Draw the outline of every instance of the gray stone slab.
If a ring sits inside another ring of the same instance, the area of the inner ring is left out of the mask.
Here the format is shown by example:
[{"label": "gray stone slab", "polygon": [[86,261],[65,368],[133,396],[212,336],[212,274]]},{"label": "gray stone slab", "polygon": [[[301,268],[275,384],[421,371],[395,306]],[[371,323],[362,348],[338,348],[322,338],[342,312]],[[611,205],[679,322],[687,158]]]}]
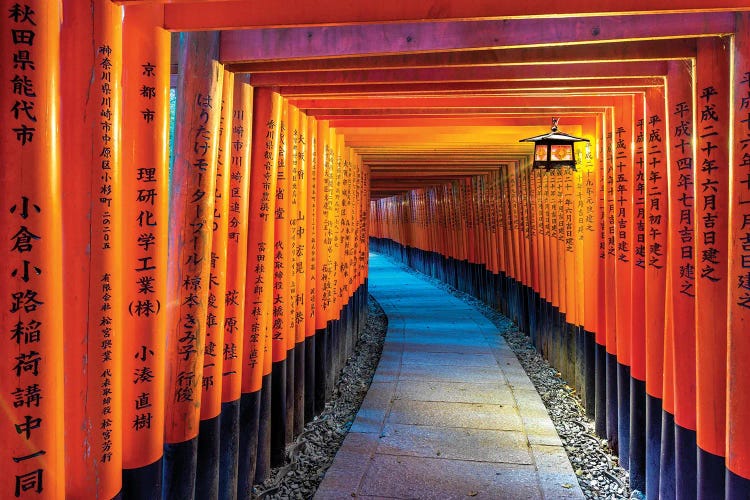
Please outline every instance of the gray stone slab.
[{"label": "gray stone slab", "polygon": [[530,465],[534,463],[524,433],[516,431],[418,426],[412,426],[397,424],[389,424],[384,427],[376,453],[383,454],[402,455],[486,462],[513,463]]},{"label": "gray stone slab", "polygon": [[501,383],[481,384],[458,382],[414,381],[399,381],[396,390],[396,398],[419,401],[439,401],[465,403],[476,403],[497,404],[507,406],[515,406],[515,400],[511,391],[507,386]]},{"label": "gray stone slab", "polygon": [[579,499],[584,497],[568,458],[563,448],[559,446],[531,445],[532,455],[537,466],[544,497],[550,499]]},{"label": "gray stone slab", "polygon": [[395,396],[396,383],[392,382],[389,383],[373,381],[365,398],[362,403],[349,432],[370,433],[375,433],[380,434],[391,405],[392,401]]},{"label": "gray stone slab", "polygon": [[492,355],[485,353],[464,353],[442,352],[433,353],[419,352],[406,352],[403,356],[403,363],[410,365],[422,364],[431,365],[453,366],[497,368],[498,366],[496,361]]},{"label": "gray stone slab", "polygon": [[505,379],[501,370],[497,367],[489,368],[474,366],[450,366],[415,364],[407,364],[405,363],[401,365],[400,380],[410,380],[452,382],[491,383],[504,383]]},{"label": "gray stone slab", "polygon": [[375,456],[375,451],[379,443],[378,435],[349,432],[346,437],[335,458],[333,463],[326,473],[322,482],[318,489],[314,498],[319,499],[350,498],[357,494],[361,483]]},{"label": "gray stone slab", "polygon": [[479,429],[522,430],[522,422],[515,407],[498,405],[442,402],[427,402],[398,399],[393,402],[390,414],[387,419],[386,423],[451,427],[461,427]]},{"label": "gray stone slab", "polygon": [[386,455],[377,454],[361,486],[361,493],[365,495],[376,495],[406,499],[436,499],[447,500],[473,498],[490,499],[543,499],[533,466],[496,464],[492,463]]},{"label": "gray stone slab", "polygon": [[487,347],[481,344],[473,345],[447,344],[438,344],[425,338],[418,342],[413,339],[408,340],[402,339],[387,339],[384,349],[388,348],[389,350],[407,352],[438,352],[453,353],[476,354],[483,354],[487,352]]}]

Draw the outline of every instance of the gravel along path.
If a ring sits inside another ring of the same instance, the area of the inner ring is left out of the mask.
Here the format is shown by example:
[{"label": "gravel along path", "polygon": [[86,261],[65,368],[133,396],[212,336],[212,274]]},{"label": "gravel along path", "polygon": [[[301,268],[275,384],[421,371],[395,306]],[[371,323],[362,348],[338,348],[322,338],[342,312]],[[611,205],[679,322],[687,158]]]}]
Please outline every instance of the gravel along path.
[{"label": "gravel along path", "polygon": [[324,411],[309,423],[295,441],[286,448],[287,462],[282,466],[273,470],[268,480],[255,487],[256,498],[281,499],[305,499],[312,498],[351,426],[368,389],[380,359],[388,324],[387,319],[381,307],[373,297],[369,296],[367,321],[353,352],[343,368],[331,399],[325,406]]},{"label": "gravel along path", "polygon": [[[346,363],[331,401],[327,403],[324,412],[307,425],[303,433],[287,449],[288,463],[273,471],[268,481],[256,487],[257,498],[280,499],[307,499],[313,496],[351,425],[366,393],[379,360],[387,328],[387,319],[375,299],[368,297],[369,312],[367,323],[353,354]],[[519,360],[541,397],[560,436],[585,496],[594,499],[621,499],[630,497],[627,471],[619,467],[617,457],[611,453],[605,441],[595,436],[593,422],[588,419],[575,392],[533,347],[526,336],[507,318],[470,295],[460,292],[444,283],[405,267],[408,272],[418,275],[475,307],[496,326]],[[632,498],[639,498],[635,492]]]}]

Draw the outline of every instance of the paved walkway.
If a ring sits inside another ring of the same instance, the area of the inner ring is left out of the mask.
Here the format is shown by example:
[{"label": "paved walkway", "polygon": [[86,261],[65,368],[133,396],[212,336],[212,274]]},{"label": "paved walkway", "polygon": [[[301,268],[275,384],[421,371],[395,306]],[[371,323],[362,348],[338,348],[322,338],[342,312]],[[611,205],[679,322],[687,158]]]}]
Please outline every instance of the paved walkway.
[{"label": "paved walkway", "polygon": [[543,403],[515,356],[492,324],[473,308],[382,256],[370,254],[370,292],[380,303],[388,317],[389,325],[382,357],[369,391],[345,440],[314,498],[319,499],[351,498],[446,499],[470,498],[493,499],[552,499],[583,498],[569,461]]}]

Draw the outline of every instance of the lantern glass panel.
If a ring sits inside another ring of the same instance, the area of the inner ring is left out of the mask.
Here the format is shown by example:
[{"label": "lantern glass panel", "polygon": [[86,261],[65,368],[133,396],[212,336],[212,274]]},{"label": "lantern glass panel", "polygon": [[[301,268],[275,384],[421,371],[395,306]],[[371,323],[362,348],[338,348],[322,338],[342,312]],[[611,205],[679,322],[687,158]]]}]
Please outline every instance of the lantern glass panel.
[{"label": "lantern glass panel", "polygon": [[573,144],[568,144],[566,145],[551,145],[550,161],[573,161]]},{"label": "lantern glass panel", "polygon": [[536,144],[535,149],[535,161],[546,161],[548,160],[547,156],[548,152],[548,144]]}]

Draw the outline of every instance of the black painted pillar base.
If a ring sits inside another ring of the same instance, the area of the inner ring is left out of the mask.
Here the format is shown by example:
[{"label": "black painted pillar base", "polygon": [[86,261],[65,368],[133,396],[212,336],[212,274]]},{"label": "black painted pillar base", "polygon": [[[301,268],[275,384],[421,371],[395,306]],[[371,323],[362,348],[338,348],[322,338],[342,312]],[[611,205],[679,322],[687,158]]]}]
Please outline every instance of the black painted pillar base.
[{"label": "black painted pillar base", "polygon": [[683,427],[675,422],[675,475],[676,497],[680,499],[692,499],[696,498],[697,492],[696,476],[697,472],[697,456],[696,433],[695,431]]},{"label": "black painted pillar base", "polygon": [[645,425],[646,419],[646,395],[645,382],[631,377],[630,382],[630,419],[629,466],[630,485],[631,489],[645,492],[646,486],[646,429]]},{"label": "black painted pillar base", "polygon": [[750,498],[750,479],[742,477],[727,469],[725,474],[726,488],[726,499],[733,500],[746,499]]},{"label": "black painted pillar base", "polygon": [[660,464],[659,498],[662,500],[671,500],[675,499],[675,457],[674,426],[674,416],[666,410],[662,410],[662,434]]},{"label": "black painted pillar base", "polygon": [[123,469],[123,482],[122,497],[126,500],[161,500],[162,496],[162,487],[163,459],[159,458],[158,460],[148,465],[142,467],[131,469]]},{"label": "black painted pillar base", "polygon": [[[260,392],[259,411],[259,419],[257,437],[257,451],[254,484],[261,483],[267,479],[270,473],[271,467],[271,423],[272,391],[273,379],[271,374],[263,376],[262,388]],[[245,420],[241,418],[241,426]],[[244,393],[242,403],[244,408]]]},{"label": "black painted pillar base", "polygon": [[286,369],[286,392],[285,403],[286,411],[285,415],[286,417],[284,428],[284,439],[285,445],[293,440],[294,436],[295,393],[295,387],[296,383],[295,379],[296,353],[294,349],[288,349],[286,353],[285,367]]},{"label": "black painted pillar base", "polygon": [[725,466],[725,458],[708,452],[697,446],[697,499],[704,500],[720,499],[725,497],[725,477],[726,473]]},{"label": "black painted pillar base", "polygon": [[[255,478],[255,466],[258,453],[258,425],[260,421],[260,408],[261,391],[242,394],[237,402],[238,414],[236,433],[240,436],[237,445],[237,468],[235,472],[236,485],[235,486],[236,498],[246,500],[252,496],[253,482]],[[222,432],[222,444],[225,434],[225,430],[232,433],[233,427],[227,418],[221,418]],[[219,484],[221,498],[228,500],[233,499],[231,489],[225,492],[222,480]],[[230,472],[224,470],[222,462],[222,477]],[[233,403],[225,403],[228,405]]]},{"label": "black painted pillar base", "polygon": [[606,437],[606,349],[604,345],[595,343],[595,422],[595,432],[601,438]]},{"label": "black painted pillar base", "polygon": [[593,420],[595,416],[596,380],[595,354],[596,350],[595,333],[584,330],[585,382],[585,396],[584,403],[586,411],[586,415]]},{"label": "black painted pillar base", "polygon": [[620,464],[624,469],[629,470],[630,438],[630,367],[622,364],[618,363],[617,383],[618,387],[617,391],[618,397],[618,453]]},{"label": "black painted pillar base", "polygon": [[163,489],[163,498],[172,499],[193,499],[195,496],[195,490],[197,459],[197,451],[198,437],[179,443],[165,443],[164,448]]},{"label": "black painted pillar base", "polygon": [[314,401],[314,415],[320,414],[323,410],[325,405],[326,369],[325,361],[327,348],[326,328],[316,329],[315,336],[315,376],[314,380],[315,386],[313,401]]},{"label": "black painted pillar base", "polygon": [[305,394],[306,356],[305,342],[295,343],[294,354],[294,407],[293,430],[293,438],[301,434],[305,423],[304,416],[305,418]]},{"label": "black painted pillar base", "polygon": [[608,443],[614,454],[618,454],[618,408],[619,406],[617,388],[617,371],[618,363],[615,355],[607,352],[606,357],[606,401],[607,408],[606,435]]},{"label": "black painted pillar base", "polygon": [[199,427],[197,461],[196,480],[196,499],[214,499],[218,497],[219,485],[220,441],[220,434],[221,430],[220,423],[221,416],[220,414],[213,418],[200,421]]},{"label": "black painted pillar base", "polygon": [[[220,423],[220,437],[219,494],[219,500],[231,500],[237,497],[240,432],[240,398],[238,400],[222,403]],[[257,446],[256,444],[253,448],[253,457]],[[257,422],[255,429],[257,433]]]},{"label": "black painted pillar base", "polygon": [[649,498],[657,498],[659,490],[661,445],[661,430],[662,408],[662,400],[647,394],[646,397],[646,488],[645,492]]},{"label": "black painted pillar base", "polygon": [[285,441],[287,412],[286,402],[287,382],[287,359],[272,363],[272,388],[270,428],[270,445],[271,467],[277,467],[283,464],[285,460]]}]

